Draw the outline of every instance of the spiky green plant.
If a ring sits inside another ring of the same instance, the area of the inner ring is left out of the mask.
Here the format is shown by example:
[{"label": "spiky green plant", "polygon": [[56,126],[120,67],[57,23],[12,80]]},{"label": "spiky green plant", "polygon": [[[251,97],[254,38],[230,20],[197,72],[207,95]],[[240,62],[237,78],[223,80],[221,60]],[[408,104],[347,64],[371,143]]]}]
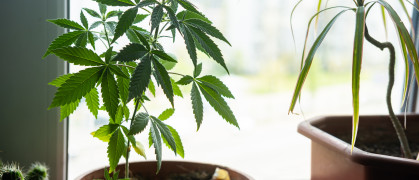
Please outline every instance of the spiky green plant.
[{"label": "spiky green plant", "polygon": [[[191,93],[192,108],[198,130],[203,120],[203,98],[207,101],[221,117],[234,126],[239,127],[237,120],[224,98],[234,98],[227,86],[216,77],[212,75],[201,75],[203,66],[198,57],[199,51],[216,61],[228,74],[228,70],[221,51],[211,37],[219,39],[225,43],[230,44],[224,36],[203,13],[187,0],[122,0],[96,0],[99,5],[99,12],[85,7],[80,14],[80,23],[66,19],[48,20],[53,23],[70,31],[58,37],[52,42],[44,56],[54,54],[65,61],[75,65],[80,65],[87,68],[77,73],[67,74],[59,77],[49,84],[59,87],[49,108],[61,107],[61,121],[75,111],[83,96],[91,113],[97,118],[99,109],[105,111],[109,114],[109,124],[103,126],[91,134],[95,137],[109,144],[107,150],[110,167],[108,171],[113,172],[122,156],[126,159],[126,179],[129,173],[128,161],[131,149],[140,155],[145,157],[144,148],[142,144],[136,140],[134,135],[139,134],[149,127],[149,146],[154,146],[157,162],[157,170],[161,170],[162,144],[166,144],[176,155],[184,156],[183,146],[177,131],[171,126],[167,125],[165,120],[172,116],[175,107],[174,96],[184,97],[179,85],[190,85]],[[180,38],[185,42],[186,48],[191,60],[190,75],[172,71],[173,66],[178,62],[175,58],[167,53],[160,42],[161,38],[172,38],[174,42],[176,37]],[[156,85],[161,87],[171,106],[165,110],[158,116],[151,115],[146,107],[151,96],[156,96]],[[124,45],[120,38],[125,35],[129,39],[129,43]],[[118,6],[125,10],[109,10],[107,6]],[[102,43],[106,50],[100,53],[97,42]],[[90,24],[84,14],[89,14],[95,21]],[[115,47],[117,43],[126,46],[120,50]],[[103,105],[99,102],[99,90],[100,88]],[[140,23],[148,18],[150,23]],[[128,105],[133,107],[131,113]]]},{"label": "spiky green plant", "polygon": [[[399,139],[403,156],[407,158],[412,158],[412,156],[404,130],[400,122],[395,115],[391,103],[391,93],[394,82],[395,50],[391,42],[387,42],[381,43],[373,38],[374,32],[368,32],[366,20],[369,15],[371,8],[377,6],[381,7],[384,26],[383,30],[387,33],[386,18],[386,13],[388,13],[396,28],[397,36],[400,41],[400,47],[402,51],[406,67],[406,72],[405,76],[407,81],[409,69],[408,60],[410,56],[416,77],[419,81],[419,67],[418,56],[412,39],[405,25],[401,19],[398,11],[394,10],[390,3],[384,0],[353,0],[353,7],[341,6],[336,6],[320,9],[321,0],[319,0],[318,12],[312,16],[309,22],[302,55],[302,65],[290,107],[288,112],[293,112],[295,106],[305,80],[307,76],[314,57],[319,47],[331,28],[341,15],[345,13],[353,13],[355,16],[355,30],[353,46],[352,71],[352,85],[353,117],[351,151],[353,150],[357,134],[359,121],[359,97],[361,65],[363,56],[364,38],[376,47],[382,50],[388,48],[390,52],[389,79],[386,100],[390,118]],[[318,15],[332,9],[342,9],[329,22],[320,33],[306,55],[305,52],[309,29],[313,19],[317,19]],[[401,4],[403,8],[403,13],[408,14],[403,0],[396,2]],[[406,94],[408,83],[409,82],[405,82],[404,95],[406,99]],[[303,1],[300,0],[296,6]]]},{"label": "spiky green plant", "polygon": [[15,163],[10,163],[12,164],[7,164],[2,166],[0,170],[0,174],[1,180],[24,180],[24,176],[21,170],[17,164]]},{"label": "spiky green plant", "polygon": [[25,180],[48,180],[48,169],[45,165],[38,162],[34,163],[33,163],[30,168],[26,174]]}]

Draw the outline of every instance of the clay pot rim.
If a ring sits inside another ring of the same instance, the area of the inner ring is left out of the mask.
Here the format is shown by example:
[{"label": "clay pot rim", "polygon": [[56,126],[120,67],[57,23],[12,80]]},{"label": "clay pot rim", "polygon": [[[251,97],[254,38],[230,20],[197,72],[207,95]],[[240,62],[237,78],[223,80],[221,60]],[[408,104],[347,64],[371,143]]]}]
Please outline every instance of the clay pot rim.
[{"label": "clay pot rim", "polygon": [[[200,162],[196,161],[189,161],[171,160],[163,160],[162,163],[183,163],[201,165],[210,166],[214,166],[234,172],[242,175],[250,180],[254,180],[253,178],[246,173],[244,173],[235,169],[229,167],[211,163]],[[86,176],[96,171],[99,171],[104,169],[105,168],[109,168],[109,166],[105,166],[101,168],[96,168],[88,171],[78,176],[75,180],[77,180],[81,179]],[[153,160],[146,160],[142,161],[135,161],[129,162],[130,164],[141,163],[154,163],[157,161]],[[126,163],[119,163],[118,166],[122,166]]]},{"label": "clay pot rim", "polygon": [[[298,132],[303,135],[309,138],[313,141],[341,154],[346,158],[363,165],[367,166],[390,167],[398,166],[410,169],[419,169],[419,161],[416,160],[379,154],[372,153],[364,151],[355,147],[351,155],[351,145],[332,135],[316,127],[316,125],[319,125],[327,123],[332,119],[337,122],[340,121],[345,121],[352,120],[352,116],[320,116],[301,122],[298,126]],[[375,118],[388,118],[388,115],[365,115],[360,117],[364,122],[368,119]],[[419,115],[408,114],[407,117],[419,119]],[[404,114],[398,117],[403,118]]]}]

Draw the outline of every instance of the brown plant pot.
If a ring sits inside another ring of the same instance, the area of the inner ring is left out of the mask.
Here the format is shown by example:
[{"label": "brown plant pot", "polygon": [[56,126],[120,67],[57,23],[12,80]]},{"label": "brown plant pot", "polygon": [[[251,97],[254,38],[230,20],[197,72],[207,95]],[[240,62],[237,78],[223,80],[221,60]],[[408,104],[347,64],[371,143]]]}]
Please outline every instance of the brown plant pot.
[{"label": "brown plant pot", "polygon": [[[231,180],[254,180],[251,177],[235,170],[227,167],[210,164],[182,161],[163,161],[160,172],[156,175],[156,161],[143,161],[141,162],[132,162],[129,167],[130,173],[135,174],[140,174],[149,180],[164,180],[168,176],[172,175],[176,173],[186,173],[194,171],[204,171],[212,174],[217,167],[227,170],[230,176]],[[99,168],[101,169],[94,170],[78,177],[76,180],[85,180],[100,179],[104,179],[104,168]],[[124,177],[125,173],[125,164],[119,164],[116,169],[120,171],[120,178]]]},{"label": "brown plant pot", "polygon": [[[311,179],[319,179],[323,180],[332,179],[346,180],[383,179],[419,179],[419,161],[397,157],[366,152],[355,147],[351,156],[351,145],[336,137],[339,136],[351,135],[352,127],[352,116],[333,116],[329,117],[319,117],[300,123],[297,131],[312,140],[311,167]],[[393,141],[398,141],[394,129],[388,116],[360,116],[358,131],[357,145],[361,139],[366,143],[372,143],[385,140],[382,138],[385,134],[386,140],[390,137]],[[419,142],[419,115],[407,115],[407,129],[406,133],[410,142]],[[359,138],[362,136],[370,133],[370,138]],[[398,116],[400,121],[404,120],[403,116]]]}]

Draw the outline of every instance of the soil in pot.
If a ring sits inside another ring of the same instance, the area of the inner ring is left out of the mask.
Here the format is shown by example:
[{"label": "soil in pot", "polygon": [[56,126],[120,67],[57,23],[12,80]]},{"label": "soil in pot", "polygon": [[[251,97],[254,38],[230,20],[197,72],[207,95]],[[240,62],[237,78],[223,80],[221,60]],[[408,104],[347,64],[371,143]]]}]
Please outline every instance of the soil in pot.
[{"label": "soil in pot", "polygon": [[[360,149],[367,152],[397,157],[402,157],[402,154],[399,142],[395,131],[392,127],[389,119],[382,119],[383,123],[376,124],[374,127],[369,126],[367,127],[362,126],[362,121],[359,129],[355,146]],[[410,132],[408,128],[406,132],[408,137],[409,141],[410,148],[415,159],[419,152],[419,143],[418,139],[419,135],[417,132]],[[349,144],[351,144],[351,126],[344,131],[340,132],[328,132],[335,136]]]},{"label": "soil in pot", "polygon": [[[163,178],[163,180],[211,180],[212,178],[212,174],[214,173],[210,173],[205,171],[192,171],[194,172],[184,173],[176,173],[170,174],[166,177]],[[152,177],[150,177],[139,174],[135,174],[137,175],[134,175],[134,180],[149,180],[154,178]]]}]

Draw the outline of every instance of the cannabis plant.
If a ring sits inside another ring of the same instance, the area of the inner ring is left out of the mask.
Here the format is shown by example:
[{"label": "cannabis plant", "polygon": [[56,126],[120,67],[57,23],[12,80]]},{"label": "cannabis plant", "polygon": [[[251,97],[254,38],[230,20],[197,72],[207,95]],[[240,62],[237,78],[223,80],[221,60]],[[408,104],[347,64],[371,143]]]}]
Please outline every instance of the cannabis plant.
[{"label": "cannabis plant", "polygon": [[[198,57],[200,51],[218,63],[228,74],[228,70],[221,51],[212,38],[216,38],[230,45],[228,41],[209,19],[187,0],[118,0],[95,0],[99,6],[99,12],[85,7],[80,14],[80,23],[66,19],[47,20],[69,31],[56,38],[47,49],[44,57],[53,54],[67,62],[76,65],[86,67],[79,72],[58,77],[49,84],[59,87],[49,108],[59,107],[61,111],[61,120],[68,116],[75,111],[83,97],[91,113],[97,118],[98,111],[102,110],[107,112],[109,116],[109,124],[103,126],[91,134],[95,137],[108,143],[107,152],[110,166],[109,171],[113,172],[122,156],[126,159],[126,178],[128,177],[129,165],[128,161],[131,149],[145,157],[143,144],[135,140],[135,134],[144,133],[145,128],[149,126],[149,146],[154,146],[157,162],[157,170],[161,167],[163,143],[175,153],[184,156],[183,146],[177,131],[165,121],[174,113],[175,105],[174,96],[183,97],[184,92],[178,86],[189,85],[193,112],[198,130],[203,120],[203,98],[207,101],[221,117],[234,126],[239,127],[236,119],[224,98],[235,98],[225,84],[213,75],[201,75],[203,66]],[[191,71],[187,74],[172,71],[172,67],[178,62],[175,57],[167,53],[164,48],[165,44],[160,43],[161,38],[183,39],[191,61]],[[152,101],[151,96],[156,96],[156,86],[161,87],[172,107],[162,107],[162,113],[157,116],[150,114],[147,110],[147,101]],[[102,43],[106,50],[101,53],[97,47],[98,43]],[[119,40],[124,35],[129,39],[129,44]],[[91,16],[95,21],[89,23],[85,13]],[[119,50],[116,48],[116,44],[126,46]],[[150,23],[140,23],[146,20]]]},{"label": "cannabis plant", "polygon": [[[364,38],[370,43],[381,50],[387,49],[390,51],[389,80],[386,100],[391,121],[394,127],[400,142],[403,155],[407,158],[412,158],[411,152],[409,146],[404,130],[400,122],[394,114],[391,103],[391,93],[394,81],[395,49],[391,42],[381,42],[373,38],[374,32],[369,32],[367,26],[366,20],[372,7],[381,7],[384,25],[386,22],[386,12],[393,22],[400,42],[400,47],[403,53],[403,57],[406,65],[406,81],[409,73],[408,59],[411,59],[416,77],[419,81],[419,65],[417,53],[412,39],[405,25],[401,19],[398,11],[394,10],[392,6],[385,0],[353,0],[353,7],[341,6],[335,6],[321,9],[321,0],[318,0],[318,12],[312,16],[308,24],[307,35],[312,22],[319,14],[332,9],[341,9],[327,24],[318,36],[310,48],[307,54],[305,54],[307,39],[306,35],[302,58],[302,65],[290,107],[289,112],[293,112],[295,106],[303,85],[308,73],[314,57],[319,47],[331,28],[341,15],[345,13],[353,13],[355,17],[355,30],[353,46],[352,71],[352,84],[353,118],[351,148],[352,152],[355,143],[359,121],[359,95],[360,81],[361,65],[363,56]],[[408,14],[403,1],[401,0],[397,2],[404,7],[404,13]],[[404,96],[405,100],[408,83],[405,81]],[[300,0],[296,6],[302,1]],[[382,31],[386,31],[385,27]]]}]

